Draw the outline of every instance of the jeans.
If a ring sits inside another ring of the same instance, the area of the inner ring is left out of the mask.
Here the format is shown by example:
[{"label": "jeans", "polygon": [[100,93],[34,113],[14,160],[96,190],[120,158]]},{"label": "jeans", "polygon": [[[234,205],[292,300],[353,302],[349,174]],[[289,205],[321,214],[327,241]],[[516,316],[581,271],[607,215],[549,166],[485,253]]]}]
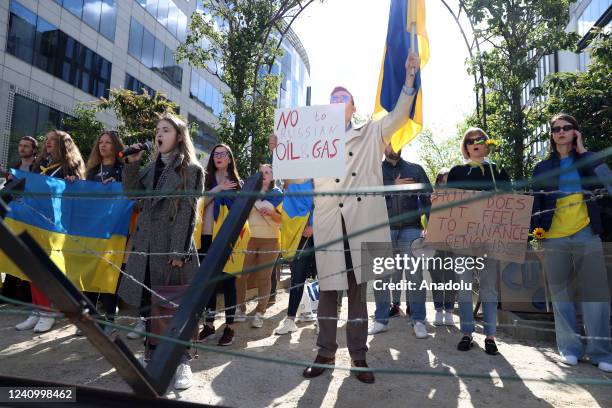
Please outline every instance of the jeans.
[{"label": "jeans", "polygon": [[[484,262],[484,268],[476,272],[479,277],[479,295],[483,310],[484,326],[484,334],[487,336],[494,336],[496,332],[496,328],[498,297],[497,290],[498,261],[488,257]],[[474,332],[473,300],[472,289],[464,289],[458,291],[458,300],[461,332],[465,334],[470,334]],[[473,283],[474,269],[466,269],[462,274],[456,273],[456,280],[465,285]]]},{"label": "jeans", "polygon": [[[425,301],[426,297],[426,291],[419,289],[423,280],[422,267],[415,271],[406,271],[406,277],[409,282],[415,282],[415,290],[411,290],[410,295],[406,294],[410,306],[412,322],[424,322],[426,315]],[[401,297],[401,290],[394,290],[390,296],[389,291],[375,290],[374,294],[376,302],[375,321],[384,324],[388,324],[388,318],[390,303],[390,298],[398,302]],[[406,228],[402,229],[391,229],[391,242],[394,247],[401,246],[402,253],[405,250],[408,255],[412,256],[410,246],[413,241],[421,236],[421,229],[417,228]],[[392,275],[381,278],[381,282],[389,282],[389,280],[399,283],[402,279],[405,270],[398,270]]]},{"label": "jeans", "polygon": [[[316,266],[315,265],[315,260],[314,253],[306,255],[297,252],[290,264],[291,276],[291,286],[289,298],[287,316],[291,317],[295,317],[303,295],[304,287],[303,285],[307,278],[312,275],[312,272]],[[308,238],[302,237],[298,246],[298,249],[309,250],[314,246],[312,237]]]},{"label": "jeans", "polygon": [[[582,310],[582,318],[586,336],[610,338],[610,308],[609,289],[601,239],[593,233],[591,227],[587,226],[580,231],[568,237],[547,239],[542,242],[545,250],[544,268],[550,287],[554,316],[557,347],[561,355],[566,356],[570,355],[580,358],[587,355],[594,364],[602,362],[612,363],[612,349],[610,340],[598,339],[586,339],[586,349],[579,334],[576,316],[577,306]],[[576,276],[571,278],[573,268]],[[580,299],[575,298],[579,295]]]},{"label": "jeans", "polygon": [[[206,317],[205,319],[206,323],[213,323],[216,315],[216,308],[217,294],[222,292],[224,296],[225,316],[225,321],[228,326],[234,323],[234,318],[236,302],[236,280],[235,276],[221,272],[223,273],[219,276],[225,278],[218,281],[206,307],[205,312]],[[198,252],[200,264],[202,263],[212,243],[212,235],[201,235],[201,247]]]}]

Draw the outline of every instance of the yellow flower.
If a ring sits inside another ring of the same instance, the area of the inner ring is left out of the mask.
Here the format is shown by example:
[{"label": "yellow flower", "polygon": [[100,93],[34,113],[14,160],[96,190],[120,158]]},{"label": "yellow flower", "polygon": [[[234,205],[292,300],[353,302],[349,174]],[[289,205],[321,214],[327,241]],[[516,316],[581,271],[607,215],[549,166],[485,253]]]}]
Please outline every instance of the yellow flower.
[{"label": "yellow flower", "polygon": [[498,145],[498,144],[495,140],[491,139],[487,139],[486,141],[486,145],[492,147],[497,147]]},{"label": "yellow flower", "polygon": [[544,239],[545,230],[542,228],[535,228],[532,233],[532,234],[535,238],[539,240]]}]

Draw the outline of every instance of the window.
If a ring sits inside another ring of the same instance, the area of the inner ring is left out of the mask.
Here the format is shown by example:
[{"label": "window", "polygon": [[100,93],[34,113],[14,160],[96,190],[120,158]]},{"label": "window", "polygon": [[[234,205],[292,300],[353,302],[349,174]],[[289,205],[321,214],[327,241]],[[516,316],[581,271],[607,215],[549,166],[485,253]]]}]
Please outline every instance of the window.
[{"label": "window", "polygon": [[102,4],[100,26],[100,33],[104,36],[114,42],[115,33],[116,21],[116,9],[114,0],[103,0]]},{"label": "window", "polygon": [[141,60],[142,52],[142,45],[144,28],[139,22],[132,18],[131,21],[129,39],[128,50],[129,54],[138,60]]},{"label": "window", "polygon": [[7,42],[7,52],[24,61],[32,63],[34,52],[34,45],[36,33],[37,18],[36,14],[32,12],[15,1],[11,1],[8,37]]},{"label": "window", "polygon": [[41,135],[52,129],[63,129],[63,120],[69,116],[62,112],[20,95],[16,93],[14,100],[11,131],[9,141],[9,153],[8,157],[9,163],[17,162],[19,158],[17,149],[20,138],[27,135],[36,137]]},{"label": "window", "polygon": [[188,19],[187,15],[175,4],[173,0],[136,0],[139,5],[141,6],[175,37],[181,42],[185,42],[186,38]]},{"label": "window", "polygon": [[166,46],[161,40],[157,38],[146,29],[143,28],[142,25],[132,18],[130,30],[128,49],[130,55],[137,59],[144,65],[159,73],[164,79],[176,87],[181,89],[182,83],[182,68],[178,65],[174,59],[173,51]]},{"label": "window", "polygon": [[149,31],[145,29],[143,35],[142,50],[142,54],[141,61],[146,67],[151,68],[153,67],[153,59],[155,43],[155,38]]},{"label": "window", "polygon": [[82,21],[108,39],[114,42],[116,22],[116,0],[54,0],[59,4]]},{"label": "window", "polygon": [[191,76],[190,93],[190,97],[196,100],[216,115],[220,115],[223,109],[223,96],[219,90],[211,83],[199,74],[192,68]]},{"label": "window", "polygon": [[12,0],[7,47],[7,52],[76,87],[97,97],[106,96],[110,83],[111,63],[46,21]]},{"label": "window", "polygon": [[102,4],[102,0],[85,0],[83,7],[83,15],[82,20],[88,25],[98,31],[100,25],[100,21]]},{"label": "window", "polygon": [[138,94],[143,94],[145,90],[148,95],[152,96],[156,94],[156,91],[152,88],[143,83],[134,77],[126,73],[125,88],[133,91]]},{"label": "window", "polygon": [[73,14],[78,18],[80,19],[82,17],[83,11],[83,0],[63,0],[63,7],[65,8]]}]

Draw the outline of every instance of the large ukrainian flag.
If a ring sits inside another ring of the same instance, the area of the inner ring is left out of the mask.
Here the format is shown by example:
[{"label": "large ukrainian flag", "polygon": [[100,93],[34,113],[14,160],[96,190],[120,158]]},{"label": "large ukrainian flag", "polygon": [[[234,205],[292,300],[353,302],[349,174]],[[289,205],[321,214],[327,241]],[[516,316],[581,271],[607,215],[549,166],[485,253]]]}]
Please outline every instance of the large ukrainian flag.
[{"label": "large ukrainian flag", "polygon": [[[21,198],[10,203],[11,210],[4,221],[15,234],[28,231],[79,290],[104,293],[115,293],[121,265],[123,260],[133,204],[129,199],[120,197],[107,198],[82,198],[88,194],[105,193],[116,193],[120,196],[123,192],[121,183],[104,184],[90,181],[77,181],[69,184],[63,180],[42,175],[12,170],[15,178],[26,178],[25,193],[43,193],[43,195],[25,195]],[[27,279],[5,254],[0,252],[0,270],[23,279]],[[81,195],[77,198],[63,197],[64,193]]]},{"label": "large ukrainian flag", "polygon": [[[293,259],[302,236],[302,233],[306,225],[312,225],[313,202],[312,193],[314,189],[313,182],[309,180],[305,182],[297,184],[288,184],[283,201],[281,215],[282,222],[281,227],[281,249],[283,258],[287,260]],[[298,195],[293,195],[290,193],[303,193]]]},{"label": "large ukrainian flag", "polygon": [[[421,69],[429,60],[429,47],[425,24],[426,17],[425,10],[425,0],[391,0],[388,29],[383,60],[379,77],[379,81],[375,105],[374,117],[378,118],[383,116],[388,112],[392,111],[401,92],[406,76],[405,62],[413,45],[414,51],[418,53],[421,59]],[[413,139],[421,131],[423,123],[421,78],[420,72],[416,75],[414,87],[416,91],[416,103],[412,105],[409,121],[393,135],[391,141],[393,147],[396,152]],[[411,31],[414,26],[416,43],[412,45]]]}]

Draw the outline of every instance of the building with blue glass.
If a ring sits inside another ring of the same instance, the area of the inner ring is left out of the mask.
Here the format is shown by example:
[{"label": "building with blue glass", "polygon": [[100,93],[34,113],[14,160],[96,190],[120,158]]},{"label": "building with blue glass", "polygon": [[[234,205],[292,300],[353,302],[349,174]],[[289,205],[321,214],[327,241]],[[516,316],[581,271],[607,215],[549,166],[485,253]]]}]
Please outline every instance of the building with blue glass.
[{"label": "building with blue glass", "polygon": [[[197,149],[205,155],[216,142],[214,127],[223,109],[223,94],[229,90],[212,69],[197,69],[184,62],[179,64],[174,60],[174,52],[179,44],[185,40],[191,15],[196,11],[204,12],[199,0],[1,0],[0,5],[0,116],[4,119],[0,124],[0,168],[16,160],[16,146],[20,137],[26,135],[39,136],[52,128],[63,128],[63,118],[71,115],[76,104],[108,96],[109,89],[125,88],[140,92],[146,91],[150,94],[160,91],[179,106],[181,115],[198,124],[199,131],[194,141]],[[282,107],[306,105],[309,101],[310,70],[307,54],[296,35],[291,31],[282,42],[285,55],[274,64],[274,71],[283,74],[278,105]],[[116,123],[116,118],[110,114],[100,113],[97,117],[111,129]]]},{"label": "building with blue glass", "polygon": [[[567,72],[586,71],[590,59],[589,42],[595,36],[598,30],[602,29],[609,30],[612,17],[612,0],[579,0],[572,4],[569,11],[570,20],[566,28],[566,32],[577,32],[580,38],[578,42],[578,52],[564,51],[558,51],[551,55],[547,55],[540,59],[536,75],[523,89],[522,102],[526,108],[536,100],[544,97],[532,95],[531,90],[542,85],[547,75],[557,72]],[[540,156],[545,155],[548,150],[548,141],[537,142],[533,147],[533,154]],[[540,132],[547,131],[543,127]]]}]

